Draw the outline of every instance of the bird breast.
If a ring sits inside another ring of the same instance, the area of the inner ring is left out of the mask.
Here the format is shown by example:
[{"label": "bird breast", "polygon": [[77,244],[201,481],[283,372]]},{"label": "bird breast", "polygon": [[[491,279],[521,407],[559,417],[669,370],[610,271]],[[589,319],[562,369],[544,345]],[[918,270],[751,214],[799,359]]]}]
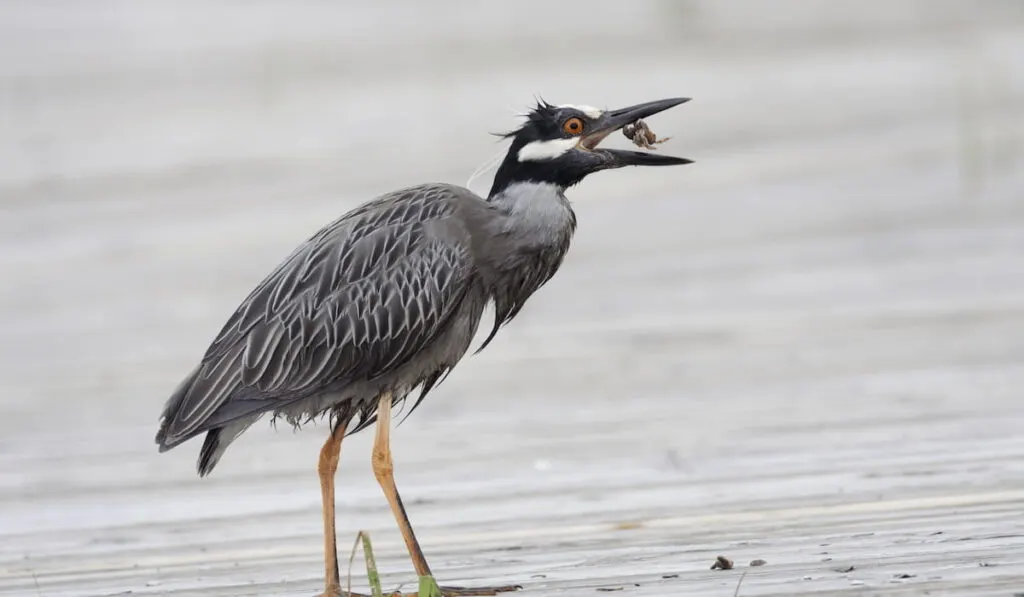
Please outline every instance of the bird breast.
[{"label": "bird breast", "polygon": [[568,250],[576,225],[575,215],[560,188],[550,184],[519,183],[490,199],[493,210],[478,248],[478,262],[489,296],[495,307],[495,323],[485,346],[501,326],[515,317],[529,298],[557,272]]}]

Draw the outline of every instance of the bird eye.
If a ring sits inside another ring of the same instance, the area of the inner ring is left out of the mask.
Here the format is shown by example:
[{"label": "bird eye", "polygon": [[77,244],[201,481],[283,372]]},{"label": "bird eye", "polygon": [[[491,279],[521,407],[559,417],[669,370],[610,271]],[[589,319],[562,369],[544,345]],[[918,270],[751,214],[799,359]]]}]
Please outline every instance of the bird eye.
[{"label": "bird eye", "polygon": [[583,122],[580,118],[574,117],[567,120],[563,123],[563,129],[565,133],[572,135],[577,135],[582,133],[584,127]]}]

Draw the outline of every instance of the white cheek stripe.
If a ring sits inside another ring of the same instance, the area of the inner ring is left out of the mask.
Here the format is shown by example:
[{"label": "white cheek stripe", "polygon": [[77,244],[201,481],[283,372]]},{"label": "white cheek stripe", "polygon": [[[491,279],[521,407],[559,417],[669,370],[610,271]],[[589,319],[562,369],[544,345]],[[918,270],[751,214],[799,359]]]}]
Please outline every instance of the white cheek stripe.
[{"label": "white cheek stripe", "polygon": [[563,104],[557,107],[561,108],[574,109],[580,111],[588,117],[592,119],[600,118],[604,111],[594,107],[586,105]]},{"label": "white cheek stripe", "polygon": [[532,161],[541,161],[554,159],[566,153],[574,148],[577,144],[579,140],[576,136],[570,138],[549,140],[543,141],[534,141],[522,147],[518,152],[517,156],[519,162]]}]

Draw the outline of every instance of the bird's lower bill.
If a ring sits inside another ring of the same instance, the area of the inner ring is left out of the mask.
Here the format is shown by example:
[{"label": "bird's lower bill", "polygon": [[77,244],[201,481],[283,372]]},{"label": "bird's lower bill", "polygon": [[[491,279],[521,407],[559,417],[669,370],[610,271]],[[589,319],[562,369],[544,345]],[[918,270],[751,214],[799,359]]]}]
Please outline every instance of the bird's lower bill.
[{"label": "bird's lower bill", "polygon": [[662,154],[638,151],[599,148],[598,145],[611,134],[629,123],[617,127],[601,130],[582,136],[577,144],[578,149],[601,157],[603,161],[601,168],[616,168],[628,166],[654,166],[692,164],[692,160]]}]

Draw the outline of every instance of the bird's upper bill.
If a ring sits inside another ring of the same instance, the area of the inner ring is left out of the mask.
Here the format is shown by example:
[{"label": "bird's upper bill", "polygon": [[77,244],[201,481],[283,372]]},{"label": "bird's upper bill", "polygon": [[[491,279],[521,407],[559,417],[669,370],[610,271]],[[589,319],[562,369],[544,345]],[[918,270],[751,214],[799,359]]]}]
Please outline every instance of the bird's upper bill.
[{"label": "bird's upper bill", "polygon": [[598,145],[611,134],[630,124],[686,102],[690,98],[672,98],[648,102],[620,109],[601,112],[600,116],[593,121],[587,131],[579,137],[578,148],[603,154],[618,165],[677,165],[691,163],[691,160],[661,154],[627,150],[605,149],[598,149]]}]

